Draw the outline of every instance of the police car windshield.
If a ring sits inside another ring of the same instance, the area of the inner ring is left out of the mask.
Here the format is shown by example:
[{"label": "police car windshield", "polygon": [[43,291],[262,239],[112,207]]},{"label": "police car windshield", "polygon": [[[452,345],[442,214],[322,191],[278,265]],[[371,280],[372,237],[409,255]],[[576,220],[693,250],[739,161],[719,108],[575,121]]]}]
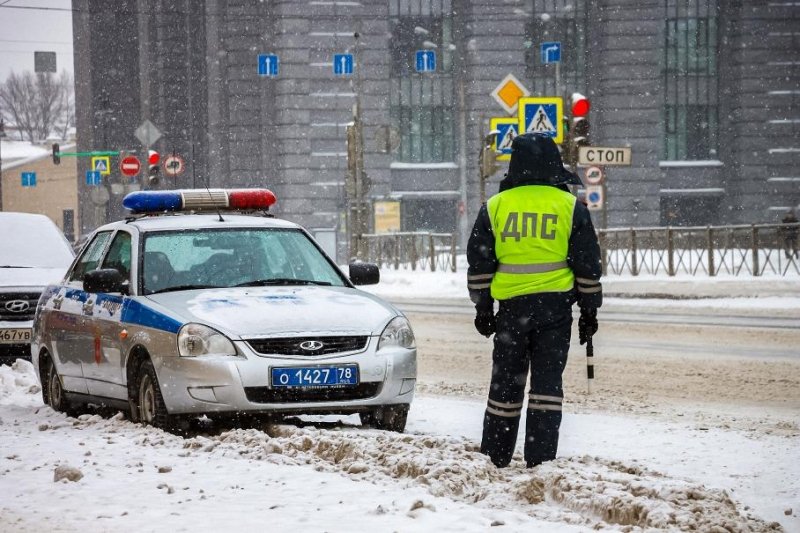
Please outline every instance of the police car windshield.
[{"label": "police car windshield", "polygon": [[140,271],[143,294],[204,288],[282,285],[322,285],[345,286],[346,282],[303,232],[294,229],[266,228],[241,228],[219,229],[206,228],[187,230],[145,233]]}]

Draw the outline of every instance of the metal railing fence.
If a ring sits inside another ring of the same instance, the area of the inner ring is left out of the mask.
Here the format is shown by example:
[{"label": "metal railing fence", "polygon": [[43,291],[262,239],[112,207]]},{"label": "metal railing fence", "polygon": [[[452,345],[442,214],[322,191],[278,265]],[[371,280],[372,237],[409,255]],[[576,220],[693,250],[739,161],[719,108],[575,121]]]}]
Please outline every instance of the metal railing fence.
[{"label": "metal railing fence", "polygon": [[[800,223],[789,224],[736,225],[732,226],[627,228],[598,230],[604,274],[629,274],[635,276],[645,274],[674,276],[680,274],[716,276],[722,274],[737,276],[757,276],[772,274],[783,276],[800,275],[800,259],[797,252],[797,236],[800,231]],[[788,241],[793,235],[795,243],[793,249]]]},{"label": "metal railing fence", "polygon": [[[598,230],[604,275],[666,275],[715,276],[719,275],[746,276],[776,275],[781,276],[800,276],[800,258],[797,251],[800,223],[790,224],[735,225],[727,226],[618,228]],[[456,238],[454,234],[419,232],[398,232],[382,234],[363,234],[358,242],[361,257],[384,268],[412,270],[456,272]],[[791,241],[795,235],[793,248]]]},{"label": "metal railing fence", "polygon": [[359,249],[363,258],[382,267],[402,269],[456,272],[456,239],[454,234],[419,232],[397,232],[382,234],[362,234],[358,240]]}]

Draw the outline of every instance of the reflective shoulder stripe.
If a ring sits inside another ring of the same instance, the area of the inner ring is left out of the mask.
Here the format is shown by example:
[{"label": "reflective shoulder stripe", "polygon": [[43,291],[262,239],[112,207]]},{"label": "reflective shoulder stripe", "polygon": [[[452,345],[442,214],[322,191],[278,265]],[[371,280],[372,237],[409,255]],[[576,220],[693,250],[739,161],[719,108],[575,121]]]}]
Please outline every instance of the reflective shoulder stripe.
[{"label": "reflective shoulder stripe", "polygon": [[560,262],[531,264],[502,264],[498,265],[497,272],[517,274],[530,274],[541,273],[559,270],[568,267],[567,261],[558,261]]}]

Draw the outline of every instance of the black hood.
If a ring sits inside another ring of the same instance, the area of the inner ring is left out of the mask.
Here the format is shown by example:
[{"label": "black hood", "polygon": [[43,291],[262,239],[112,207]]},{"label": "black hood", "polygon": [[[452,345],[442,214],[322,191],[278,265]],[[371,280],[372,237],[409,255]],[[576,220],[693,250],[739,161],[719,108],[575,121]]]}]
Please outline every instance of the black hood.
[{"label": "black hood", "polygon": [[538,133],[526,133],[516,137],[512,142],[512,149],[511,158],[507,175],[500,183],[499,192],[522,185],[550,185],[554,186],[583,185],[579,177],[575,174],[564,168],[559,150],[552,138],[546,135]]}]

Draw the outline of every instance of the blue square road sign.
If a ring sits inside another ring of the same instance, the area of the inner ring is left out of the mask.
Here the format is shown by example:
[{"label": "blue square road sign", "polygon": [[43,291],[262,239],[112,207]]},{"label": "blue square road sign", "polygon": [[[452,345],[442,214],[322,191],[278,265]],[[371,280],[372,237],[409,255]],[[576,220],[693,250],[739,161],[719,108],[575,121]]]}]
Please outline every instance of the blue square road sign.
[{"label": "blue square road sign", "polygon": [[36,187],[36,172],[21,172],[21,185],[24,187]]},{"label": "blue square road sign", "polygon": [[418,50],[416,53],[416,72],[432,72],[436,70],[436,53],[432,50]]},{"label": "blue square road sign", "polygon": [[101,175],[100,171],[88,170],[90,171],[86,171],[86,184],[91,186],[95,186],[100,185],[101,181]]},{"label": "blue square road sign", "polygon": [[540,45],[541,61],[543,64],[556,63],[561,63],[561,42],[545,42]]},{"label": "blue square road sign", "polygon": [[277,55],[273,54],[260,54],[258,57],[258,72],[259,76],[274,77],[278,76],[279,70],[279,59]]},{"label": "blue square road sign", "polygon": [[334,54],[333,67],[334,74],[343,76],[348,75],[352,75],[354,67],[352,54]]}]

